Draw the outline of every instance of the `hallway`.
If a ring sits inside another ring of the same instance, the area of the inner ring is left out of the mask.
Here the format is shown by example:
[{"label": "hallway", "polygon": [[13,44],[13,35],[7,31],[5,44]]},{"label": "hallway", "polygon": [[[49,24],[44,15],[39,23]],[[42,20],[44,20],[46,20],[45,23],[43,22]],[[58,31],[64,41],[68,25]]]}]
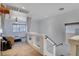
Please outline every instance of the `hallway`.
[{"label": "hallway", "polygon": [[35,50],[30,46],[29,45],[29,44],[22,42],[24,43],[19,42],[17,43],[15,43],[12,48],[13,49],[10,49],[6,51],[4,51],[2,52],[3,56],[43,56]]}]

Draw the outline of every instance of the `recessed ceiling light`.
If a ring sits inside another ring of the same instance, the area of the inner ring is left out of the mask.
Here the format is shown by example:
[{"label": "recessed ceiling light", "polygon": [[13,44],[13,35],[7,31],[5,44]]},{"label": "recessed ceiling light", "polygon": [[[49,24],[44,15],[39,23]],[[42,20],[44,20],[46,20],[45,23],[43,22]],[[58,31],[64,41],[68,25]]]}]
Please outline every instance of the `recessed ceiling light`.
[{"label": "recessed ceiling light", "polygon": [[59,8],[60,11],[63,11],[65,9],[63,8]]},{"label": "recessed ceiling light", "polygon": [[25,7],[22,7],[22,9],[25,9]]}]

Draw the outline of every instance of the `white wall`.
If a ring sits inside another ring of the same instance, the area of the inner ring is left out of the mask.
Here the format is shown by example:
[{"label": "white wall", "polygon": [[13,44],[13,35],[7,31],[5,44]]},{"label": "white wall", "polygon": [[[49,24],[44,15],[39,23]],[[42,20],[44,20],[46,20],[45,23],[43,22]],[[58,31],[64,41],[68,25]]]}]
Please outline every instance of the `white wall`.
[{"label": "white wall", "polygon": [[57,55],[63,55],[61,54],[65,55],[69,55],[69,48],[68,44],[65,43],[66,39],[66,35],[65,31],[66,31],[64,23],[71,22],[75,22],[79,21],[79,10],[75,10],[68,12],[61,15],[60,15],[53,17],[52,16],[45,19],[41,19],[40,21],[38,20],[34,21],[32,25],[32,31],[33,29],[35,33],[36,30],[36,32],[43,33],[47,34],[49,36],[57,43],[63,42],[65,44],[63,46],[57,47]]},{"label": "white wall", "polygon": [[[46,34],[50,37],[58,44],[62,42],[64,43],[65,41],[65,33],[64,29],[65,31],[63,21],[62,22],[61,18],[57,17],[48,17],[50,18],[43,20],[45,21],[40,21],[43,23],[41,25],[42,27],[40,32],[42,32]],[[58,48],[57,46],[57,52],[56,50],[58,56],[59,55],[63,55],[61,54],[66,55],[68,54],[65,52],[64,51],[64,47],[63,46],[59,46]]]},{"label": "white wall", "polygon": [[[54,36],[56,42],[63,42],[64,44],[63,46],[57,47],[57,55],[60,55],[63,54],[63,55],[69,55],[69,44],[66,43],[66,28],[65,28],[65,25],[64,25],[65,23],[71,23],[71,22],[79,22],[79,9],[76,9],[76,10],[72,10],[73,11],[68,12],[61,15],[59,15],[55,17],[50,17],[51,19],[50,20],[48,19],[46,20],[47,22],[45,22],[45,23],[43,22],[43,23],[46,27],[43,27],[43,28],[46,28],[46,29],[48,30],[48,33],[49,35],[51,34],[52,36]],[[47,28],[50,28],[50,29],[47,29]],[[44,31],[46,30],[44,29]],[[54,33],[55,35],[53,35]],[[44,32],[47,33],[47,32]],[[52,22],[50,23],[50,22]],[[45,24],[45,23],[47,23]],[[50,24],[50,26],[49,25]],[[50,26],[52,26],[50,27]],[[51,27],[53,27],[51,28]],[[48,23],[49,23],[49,24]],[[47,25],[46,25],[47,24]],[[50,33],[50,34],[49,34]],[[69,36],[70,36],[70,35]]]},{"label": "white wall", "polygon": [[47,19],[36,20],[35,22],[35,19],[32,25],[32,30],[35,32],[44,33],[51,37],[56,43],[58,43],[63,42],[64,44],[64,45],[57,47],[57,52],[56,50],[58,56],[59,55],[63,55],[61,54],[65,55],[69,55],[69,45],[70,44],[66,43],[66,32],[65,23],[78,22],[79,22],[79,9],[75,10],[73,10],[60,15],[58,15],[54,17],[53,18],[51,14],[51,17],[45,18]]},{"label": "white wall", "polygon": [[[65,31],[63,21],[62,22],[61,18],[57,17],[48,17],[50,18],[43,19],[39,21],[39,20],[35,22],[32,26],[32,30],[36,29],[34,30],[37,32],[38,31],[39,33],[43,33],[48,35],[50,37],[58,44],[62,42],[64,43],[65,41],[65,33],[64,29]],[[64,52],[64,48],[61,46],[59,47],[57,47],[57,55],[63,55],[61,54],[68,55],[66,54],[68,53]],[[34,26],[34,24],[35,24],[35,25]],[[34,27],[34,28],[33,29],[33,27]],[[40,30],[38,30],[38,29],[39,29]]]},{"label": "white wall", "polygon": [[[65,13],[61,15],[58,16],[62,19],[60,20],[64,20],[64,25],[66,23],[79,22],[79,9],[74,9],[76,10],[73,10],[69,12]],[[74,28],[72,28],[74,26],[71,26],[69,27],[73,29],[71,29],[69,29],[73,31],[69,31],[71,32],[67,34],[66,37],[67,39],[72,36],[73,36],[75,32],[74,29],[75,27],[76,29],[75,25]]]},{"label": "white wall", "polygon": [[31,31],[34,32],[39,32],[39,28],[40,30],[39,25],[39,21],[37,20],[32,20],[31,23]]}]

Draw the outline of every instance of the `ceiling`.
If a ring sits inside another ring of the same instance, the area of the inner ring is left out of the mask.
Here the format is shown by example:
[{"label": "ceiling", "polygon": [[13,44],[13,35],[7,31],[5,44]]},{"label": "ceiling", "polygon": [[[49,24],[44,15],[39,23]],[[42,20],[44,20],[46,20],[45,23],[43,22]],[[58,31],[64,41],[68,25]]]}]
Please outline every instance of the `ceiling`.
[{"label": "ceiling", "polygon": [[[8,5],[14,6],[25,9],[30,12],[28,13],[30,14],[27,14],[31,16],[33,20],[38,20],[43,19],[50,16],[54,16],[62,14],[72,10],[77,9],[79,8],[79,4],[77,3],[72,4],[74,3],[67,4],[69,3],[8,3]],[[64,8],[64,10],[60,11],[59,8]]]}]

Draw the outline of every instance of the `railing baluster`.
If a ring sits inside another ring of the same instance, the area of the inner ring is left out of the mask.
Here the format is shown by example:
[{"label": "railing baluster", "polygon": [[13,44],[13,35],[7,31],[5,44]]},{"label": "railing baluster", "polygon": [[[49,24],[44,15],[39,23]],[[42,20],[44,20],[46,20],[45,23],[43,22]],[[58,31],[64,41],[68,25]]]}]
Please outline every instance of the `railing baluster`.
[{"label": "railing baluster", "polygon": [[[64,44],[62,43],[58,44],[55,42],[48,36],[44,34],[35,33],[28,33],[28,36],[30,34],[31,38],[30,42],[31,41],[33,42],[29,44],[33,44],[31,45],[38,51],[40,51],[38,52],[44,55],[45,56],[49,56],[47,55],[51,56],[49,55],[54,56],[56,56],[56,47]],[[39,45],[40,45],[38,49],[38,46],[34,46],[37,44],[35,43],[39,43],[35,40],[37,39],[41,39],[38,41],[40,41]],[[35,38],[36,37],[38,38]]]},{"label": "railing baluster", "polygon": [[[58,44],[51,39],[48,35],[45,35],[45,38],[51,44],[51,47],[49,46],[49,48],[51,48],[50,50],[52,49],[53,46],[53,53],[52,54],[54,56],[56,55],[56,47],[59,46],[63,45],[63,43],[60,43]],[[51,52],[51,51],[50,51]]]}]

